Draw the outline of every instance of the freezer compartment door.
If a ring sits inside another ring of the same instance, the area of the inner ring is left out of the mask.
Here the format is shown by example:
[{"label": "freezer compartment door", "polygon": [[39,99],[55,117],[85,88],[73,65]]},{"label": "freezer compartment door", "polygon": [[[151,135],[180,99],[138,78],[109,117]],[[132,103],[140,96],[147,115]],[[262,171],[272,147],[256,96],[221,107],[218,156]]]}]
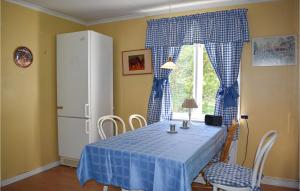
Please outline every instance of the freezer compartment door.
[{"label": "freezer compartment door", "polygon": [[89,82],[89,43],[89,36],[87,31],[82,32],[78,32],[69,34],[63,34],[57,35],[57,112],[58,116],[79,117],[85,117],[89,118],[90,105]]},{"label": "freezer compartment door", "polygon": [[58,132],[59,152],[59,156],[62,156],[71,158],[75,159],[79,159],[82,151],[85,145],[89,143],[89,120],[76,118],[72,118],[58,117]]}]

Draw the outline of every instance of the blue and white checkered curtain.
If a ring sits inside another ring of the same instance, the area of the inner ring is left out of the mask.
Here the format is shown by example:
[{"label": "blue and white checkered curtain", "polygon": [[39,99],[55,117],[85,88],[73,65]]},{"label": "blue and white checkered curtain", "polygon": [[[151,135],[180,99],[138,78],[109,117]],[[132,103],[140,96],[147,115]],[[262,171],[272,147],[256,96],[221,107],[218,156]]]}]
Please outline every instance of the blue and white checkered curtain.
[{"label": "blue and white checkered curtain", "polygon": [[[182,45],[191,45],[195,43],[205,44],[212,62],[217,72],[219,78],[222,84],[218,92],[217,99],[216,114],[221,113],[224,119],[224,124],[230,123],[233,118],[236,118],[236,109],[237,107],[235,90],[239,87],[235,82],[237,78],[239,67],[235,65],[235,61],[239,64],[241,51],[244,43],[249,41],[249,36],[247,16],[247,9],[236,9],[232,10],[220,11],[193,15],[159,19],[148,21],[148,25],[146,39],[146,48],[152,49],[152,62],[154,70],[154,75],[153,86],[148,106],[148,120],[149,124],[164,119],[172,119],[172,107],[169,83],[168,79],[170,72],[160,69],[160,65],[167,61],[169,47],[173,47],[173,60],[176,60]],[[228,98],[233,95],[233,99]],[[228,78],[223,76],[232,76]],[[232,60],[234,62],[231,67]],[[226,101],[218,101],[218,99]],[[221,55],[214,55],[221,53]],[[229,70],[233,68],[235,70]]]},{"label": "blue and white checkered curtain", "polygon": [[152,60],[154,72],[154,76],[152,89],[148,104],[147,120],[148,124],[151,124],[159,121],[162,119],[172,119],[172,111],[173,107],[172,104],[170,87],[169,80],[169,76],[172,70],[164,69],[160,69],[161,65],[167,62],[168,56],[172,56],[174,63],[177,59],[180,51],[180,47],[169,47],[166,46],[162,47],[152,47]]},{"label": "blue and white checkered curtain", "polygon": [[[205,46],[210,59],[213,66],[220,81],[220,86],[216,94],[215,111],[214,110],[215,115],[223,116],[223,125],[229,126],[232,120],[237,118],[238,106],[239,88],[237,79],[239,74],[240,61],[243,44],[243,42],[239,42],[216,43],[206,43]],[[234,140],[238,139],[239,130],[237,129],[236,134],[235,132]]]},{"label": "blue and white checkered curtain", "polygon": [[248,42],[249,40],[247,14],[247,9],[233,9],[235,10],[230,10],[214,12],[168,18],[150,20],[146,23],[148,24],[146,38],[146,48],[160,47],[164,46],[175,47],[179,47],[183,45],[202,44],[209,42],[221,43],[222,42]]}]

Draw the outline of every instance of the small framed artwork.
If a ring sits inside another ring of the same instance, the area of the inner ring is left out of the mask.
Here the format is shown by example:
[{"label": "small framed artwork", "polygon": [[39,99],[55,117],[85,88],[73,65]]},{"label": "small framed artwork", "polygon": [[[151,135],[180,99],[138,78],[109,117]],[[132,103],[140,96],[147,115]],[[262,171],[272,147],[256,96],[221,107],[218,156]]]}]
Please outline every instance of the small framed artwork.
[{"label": "small framed artwork", "polygon": [[124,75],[132,75],[147,74],[151,74],[152,72],[151,52],[151,50],[149,49],[138,49],[140,50],[123,51],[122,54],[123,74]]},{"label": "small framed artwork", "polygon": [[14,61],[16,65],[22,68],[26,68],[30,66],[32,64],[33,60],[33,55],[29,48],[22,46],[18,47],[17,47],[14,52],[13,59],[14,57]]},{"label": "small framed artwork", "polygon": [[252,65],[255,66],[277,66],[296,65],[297,61],[297,39],[296,35],[289,35],[285,36],[265,37],[256,38],[253,38],[252,43]]}]

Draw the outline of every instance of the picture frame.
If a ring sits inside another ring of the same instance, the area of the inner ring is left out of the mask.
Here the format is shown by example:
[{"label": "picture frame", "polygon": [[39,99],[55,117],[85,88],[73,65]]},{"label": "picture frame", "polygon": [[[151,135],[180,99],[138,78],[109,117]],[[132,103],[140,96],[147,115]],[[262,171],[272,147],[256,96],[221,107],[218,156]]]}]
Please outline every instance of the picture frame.
[{"label": "picture frame", "polygon": [[138,49],[136,50],[123,51],[122,54],[122,66],[123,76],[132,75],[151,74],[152,74],[152,66],[151,53],[151,49]]},{"label": "picture frame", "polygon": [[297,36],[295,35],[286,35],[282,36],[278,36],[264,37],[253,38],[252,41],[252,65],[255,66],[281,66],[296,65],[297,61]]}]

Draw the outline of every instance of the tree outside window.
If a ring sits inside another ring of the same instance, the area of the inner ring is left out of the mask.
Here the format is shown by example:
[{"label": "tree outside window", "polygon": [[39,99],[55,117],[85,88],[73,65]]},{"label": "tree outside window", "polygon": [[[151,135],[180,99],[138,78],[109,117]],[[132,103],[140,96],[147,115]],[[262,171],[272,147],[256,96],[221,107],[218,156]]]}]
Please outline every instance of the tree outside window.
[{"label": "tree outside window", "polygon": [[170,76],[170,81],[173,104],[174,119],[187,119],[187,109],[182,108],[181,106],[185,98],[195,98],[196,101],[199,107],[198,109],[194,109],[192,116],[194,120],[203,120],[205,114],[213,114],[215,105],[215,98],[217,90],[219,86],[219,81],[214,70],[210,61],[207,53],[203,45],[198,44],[194,45],[187,45],[183,46],[177,61],[177,69],[173,70]]}]

